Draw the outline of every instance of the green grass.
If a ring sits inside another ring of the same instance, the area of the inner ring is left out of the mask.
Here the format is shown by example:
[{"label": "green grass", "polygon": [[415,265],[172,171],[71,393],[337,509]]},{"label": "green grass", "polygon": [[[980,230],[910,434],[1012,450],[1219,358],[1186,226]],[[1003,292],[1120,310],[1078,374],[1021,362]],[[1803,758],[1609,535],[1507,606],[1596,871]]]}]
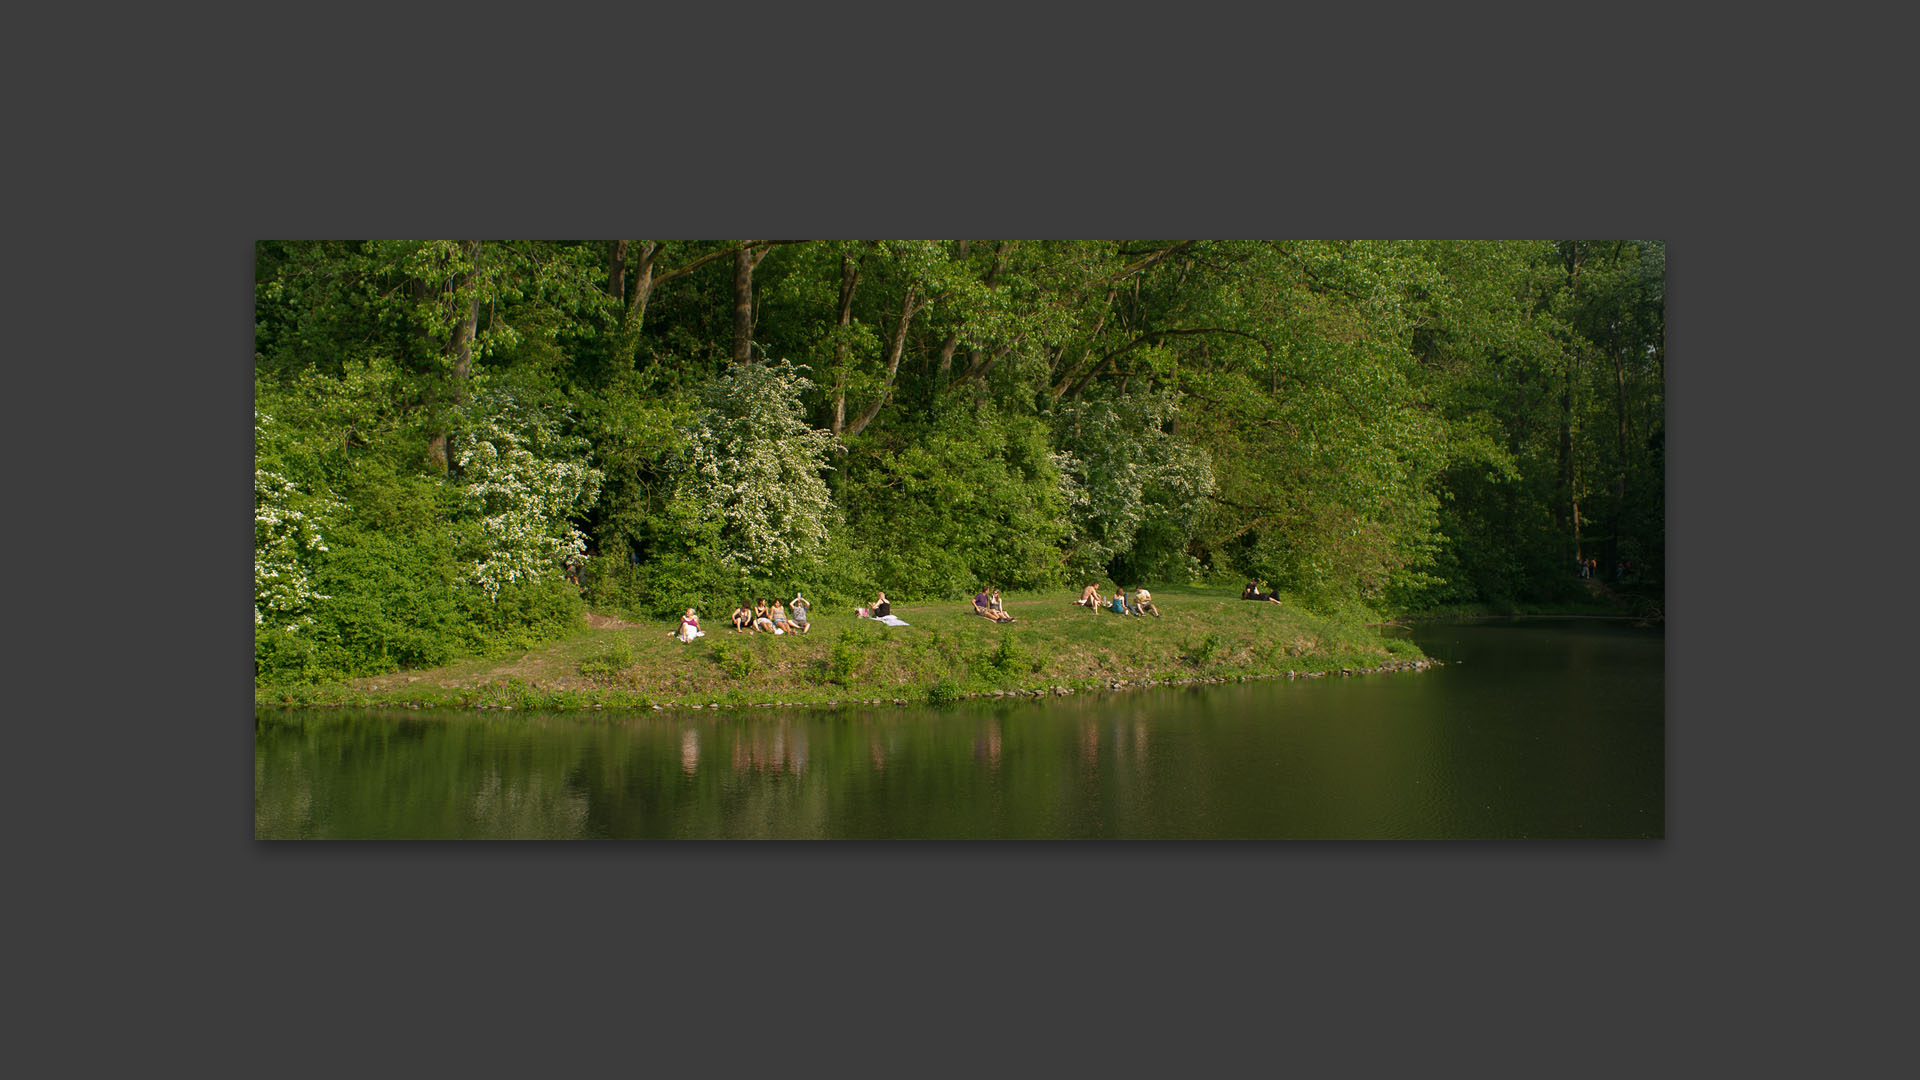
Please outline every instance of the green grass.
[{"label": "green grass", "polygon": [[335,705],[563,710],[684,705],[824,704],[863,701],[945,702],[997,692],[1052,693],[1129,686],[1370,670],[1424,659],[1410,642],[1388,638],[1350,618],[1327,618],[1286,605],[1242,602],[1234,589],[1169,586],[1153,588],[1162,618],[1129,618],[1072,606],[1069,591],[1006,597],[1013,624],[993,624],[973,614],[965,600],[897,605],[894,613],[911,625],[895,629],[845,613],[814,611],[812,633],[802,635],[733,634],[721,613],[704,613],[707,636],[689,644],[676,641],[667,622],[632,629],[593,629],[520,654],[316,687],[258,689],[257,706]]}]

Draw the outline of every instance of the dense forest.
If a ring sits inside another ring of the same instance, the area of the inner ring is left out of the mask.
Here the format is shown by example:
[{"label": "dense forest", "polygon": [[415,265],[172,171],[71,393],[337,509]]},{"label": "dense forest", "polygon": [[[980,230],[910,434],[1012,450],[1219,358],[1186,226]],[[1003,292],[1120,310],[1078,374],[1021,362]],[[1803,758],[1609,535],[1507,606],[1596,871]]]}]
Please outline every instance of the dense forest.
[{"label": "dense forest", "polygon": [[1664,587],[1664,245],[1639,241],[611,241],[260,242],[256,250],[256,672],[263,681],[320,680],[428,664],[547,639],[578,626],[582,606],[661,618],[690,605],[720,614],[741,597],[805,592],[819,605],[850,605],[884,588],[896,602],[961,597],[986,584],[1009,590],[1259,579],[1311,606],[1405,612],[1459,604],[1553,603],[1586,594],[1575,560],[1595,559],[1609,587],[1657,601]]}]

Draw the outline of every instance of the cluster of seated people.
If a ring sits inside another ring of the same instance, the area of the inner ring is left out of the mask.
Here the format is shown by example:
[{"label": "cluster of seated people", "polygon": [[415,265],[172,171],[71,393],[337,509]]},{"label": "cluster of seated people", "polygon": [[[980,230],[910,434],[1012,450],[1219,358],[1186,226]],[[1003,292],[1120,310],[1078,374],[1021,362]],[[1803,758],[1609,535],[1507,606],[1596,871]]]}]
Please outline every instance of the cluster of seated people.
[{"label": "cluster of seated people", "polygon": [[796,594],[792,601],[791,616],[787,606],[776,599],[770,603],[766,598],[760,598],[751,607],[744,601],[732,612],[731,621],[735,633],[750,633],[761,632],[781,634],[810,632],[808,613],[811,603],[802,595]]},{"label": "cluster of seated people", "polygon": [[1261,591],[1258,581],[1250,581],[1243,592],[1241,599],[1245,600],[1269,602],[1278,604],[1282,602],[1275,593]]},{"label": "cluster of seated people", "polygon": [[1017,620],[1005,611],[999,590],[995,589],[983,589],[973,597],[973,609],[974,613],[1000,623],[1009,623]]},{"label": "cluster of seated people", "polygon": [[1131,601],[1127,597],[1125,591],[1117,585],[1111,598],[1103,598],[1103,593],[1098,583],[1089,583],[1083,590],[1079,599],[1073,601],[1074,605],[1087,607],[1092,610],[1105,610],[1122,615],[1161,617],[1152,600],[1150,591],[1143,587],[1137,588]]}]

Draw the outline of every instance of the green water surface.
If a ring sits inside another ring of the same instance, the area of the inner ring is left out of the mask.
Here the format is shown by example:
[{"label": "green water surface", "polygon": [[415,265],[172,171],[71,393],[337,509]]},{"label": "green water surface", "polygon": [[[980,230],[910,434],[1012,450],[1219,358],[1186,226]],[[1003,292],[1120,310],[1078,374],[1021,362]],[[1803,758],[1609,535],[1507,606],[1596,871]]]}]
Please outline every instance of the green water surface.
[{"label": "green water surface", "polygon": [[1442,666],[1427,672],[976,702],[929,708],[745,709],[551,714],[315,710],[259,712],[255,721],[255,835],[259,838],[945,838],[1658,838],[1664,835],[1664,634],[1609,621],[1522,621],[1422,626],[1409,633]]}]

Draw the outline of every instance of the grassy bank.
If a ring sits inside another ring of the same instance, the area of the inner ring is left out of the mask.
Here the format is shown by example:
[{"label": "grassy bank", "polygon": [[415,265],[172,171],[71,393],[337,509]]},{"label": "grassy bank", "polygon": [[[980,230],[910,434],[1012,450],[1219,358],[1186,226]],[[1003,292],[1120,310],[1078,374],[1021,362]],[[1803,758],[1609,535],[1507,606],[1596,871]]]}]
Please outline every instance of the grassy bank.
[{"label": "grassy bank", "polygon": [[809,635],[733,634],[722,613],[702,612],[707,636],[689,644],[678,642],[667,623],[595,629],[504,660],[484,660],[316,687],[262,687],[255,692],[258,706],[338,705],[561,710],[691,705],[828,704],[875,701],[918,704],[984,696],[1058,694],[1100,689],[1417,669],[1427,663],[1417,648],[1353,621],[1324,618],[1287,605],[1240,601],[1235,591],[1169,587],[1153,590],[1162,618],[1123,617],[1072,606],[1067,592],[1007,598],[1014,623],[997,625],[974,615],[965,601],[896,605],[895,614],[911,625],[894,629],[847,613],[815,611]]}]

